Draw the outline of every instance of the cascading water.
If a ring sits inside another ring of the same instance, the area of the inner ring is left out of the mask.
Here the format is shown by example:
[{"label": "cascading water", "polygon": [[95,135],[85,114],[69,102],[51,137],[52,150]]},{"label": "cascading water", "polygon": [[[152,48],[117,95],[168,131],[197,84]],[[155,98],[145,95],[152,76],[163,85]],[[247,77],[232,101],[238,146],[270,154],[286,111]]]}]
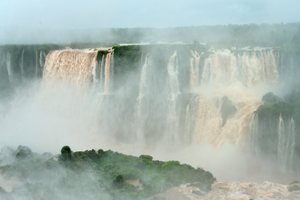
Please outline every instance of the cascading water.
[{"label": "cascading water", "polygon": [[145,120],[143,116],[143,109],[144,105],[143,104],[145,100],[145,93],[149,88],[149,81],[147,80],[149,73],[150,62],[148,54],[147,56],[146,54],[144,63],[142,66],[140,79],[138,95],[137,99],[136,110],[136,122],[137,126],[136,135],[137,143],[142,144],[144,144],[145,137],[144,132]]},{"label": "cascading water", "polygon": [[[88,49],[82,50],[67,49],[61,50],[52,51],[47,55],[44,70],[44,79],[54,79],[69,80],[77,82],[93,82],[99,86],[104,94],[108,94],[110,92],[112,72],[113,68],[113,54],[110,49]],[[104,55],[103,53],[101,61],[97,63],[98,52],[103,50],[108,51]]]},{"label": "cascading water", "polygon": [[7,53],[6,58],[6,66],[9,82],[12,83],[13,81],[13,74],[11,62],[11,54],[9,53]]},{"label": "cascading water", "polygon": [[104,91],[104,83],[105,75],[104,77],[105,64],[106,58],[105,60],[106,55],[103,54],[101,57],[101,60],[99,60],[97,66],[94,71],[94,82],[100,83],[99,84],[100,90],[103,91]]},{"label": "cascading water", "polygon": [[[166,73],[159,73],[155,67],[150,70],[150,55],[146,56],[142,65],[134,114],[139,127],[134,127],[138,141],[144,141],[148,126],[157,127],[152,130],[160,130],[164,127],[163,139],[177,143],[207,143],[219,146],[225,143],[242,144],[247,137],[252,115],[260,104],[260,95],[254,92],[261,85],[269,86],[277,82],[278,75],[276,55],[272,49],[258,49],[222,50],[210,50],[208,55],[204,56],[199,50],[190,50],[189,68],[180,67],[178,52],[174,51],[169,58],[165,66]],[[44,79],[52,76],[79,81],[91,81],[96,82],[105,94],[109,93],[114,72],[113,51],[109,50],[97,59],[99,49],[79,50],[66,49],[58,51],[52,51],[47,56],[44,72]],[[155,100],[156,105],[164,104],[167,108],[153,108],[160,112],[160,116],[166,118],[157,124],[151,121],[154,110],[144,109],[146,105],[151,106],[154,102],[147,97],[152,95],[153,86],[161,89],[159,100]],[[193,104],[182,104],[182,98],[186,98],[186,91],[192,91],[194,98]],[[188,71],[187,90],[183,86],[182,70]],[[151,77],[157,77],[158,73],[165,81],[154,83]],[[180,123],[182,118],[185,123]]]},{"label": "cascading water", "polygon": [[92,70],[96,64],[97,50],[76,50],[69,49],[65,50],[52,51],[48,54],[46,60],[44,71],[44,79],[55,78],[64,80],[85,81],[90,81],[92,78]]},{"label": "cascading water", "polygon": [[[208,142],[217,145],[221,145],[225,143],[242,144],[248,132],[249,124],[251,120],[252,113],[257,109],[260,104],[260,96],[254,92],[258,86],[262,85],[267,86],[274,84],[278,77],[277,63],[273,51],[266,49],[243,50],[245,51],[235,53],[227,49],[223,50],[211,51],[210,55],[204,60],[203,70],[201,80],[198,86],[199,102],[196,117],[197,118],[194,130],[194,142]],[[228,98],[232,108],[223,108],[222,101],[224,97]]]},{"label": "cascading water", "polygon": [[[66,49],[53,51],[47,54],[43,75],[45,80],[53,79],[70,80],[73,87],[78,85],[73,82],[87,83],[92,86],[92,92],[97,91],[97,95],[91,97],[95,102],[90,104],[90,98],[86,94],[74,89],[76,94],[71,94],[61,101],[70,104],[66,111],[75,110],[71,112],[61,112],[59,95],[63,94],[65,90],[55,97],[55,103],[47,109],[54,110],[45,112],[59,119],[60,115],[66,116],[67,120],[54,120],[57,132],[62,126],[61,121],[71,124],[79,123],[69,130],[61,130],[69,133],[79,135],[91,132],[100,135],[91,139],[97,145],[109,141],[104,148],[122,148],[127,145],[140,152],[151,154],[156,151],[162,152],[166,150],[187,151],[191,148],[213,146],[213,150],[229,146],[235,148],[244,147],[250,135],[252,149],[255,155],[264,156],[261,148],[261,128],[259,124],[259,118],[254,114],[262,103],[261,97],[267,91],[278,81],[278,56],[274,50],[261,48],[247,49],[235,49],[203,50],[187,47],[152,47],[140,48],[140,54],[135,55],[134,47],[126,47],[124,51],[123,46],[112,49],[94,49],[78,50]],[[272,137],[276,138],[274,159],[285,172],[295,167],[295,123],[293,119],[282,116],[278,121],[278,128]],[[26,50],[19,51],[20,60],[14,64],[10,53],[6,53],[0,56],[7,58],[1,69],[9,74],[10,82],[17,78],[14,71],[18,67],[22,78],[28,74]],[[38,65],[34,65],[34,70],[30,70],[35,76],[45,56],[46,51],[38,50],[34,59]],[[44,109],[43,104],[44,100],[57,92],[52,90],[50,95],[45,90],[43,94],[37,96],[40,108]],[[80,109],[81,100],[84,99],[84,106]],[[78,101],[72,104],[74,95]],[[57,86],[60,81],[54,81]],[[82,121],[82,115],[87,119]],[[114,84],[112,89],[112,80]]]},{"label": "cascading water", "polygon": [[241,84],[247,87],[251,87],[255,85],[260,84],[272,83],[277,80],[278,76],[278,65],[273,51],[268,49],[263,49],[245,50],[242,52],[238,52],[234,53],[226,48],[225,50],[221,50],[213,51],[211,55],[205,60],[205,64],[203,68],[202,83],[206,85],[213,84],[224,84],[228,85],[233,84]]},{"label": "cascading water", "polygon": [[179,141],[178,132],[177,134],[178,128],[178,121],[179,117],[177,111],[177,109],[178,97],[180,93],[178,76],[179,74],[178,69],[179,71],[177,52],[174,52],[170,57],[167,66],[167,91],[168,105],[166,131],[166,140],[171,141],[178,143]]},{"label": "cascading water", "polygon": [[294,119],[292,118],[287,120],[283,120],[282,116],[280,115],[278,123],[278,142],[277,153],[278,161],[283,170],[286,171],[292,169],[293,165],[295,146],[295,126]]},{"label": "cascading water", "polygon": [[107,94],[109,93],[110,89],[110,85],[111,77],[113,73],[111,73],[111,72],[113,68],[113,64],[112,66],[113,60],[112,62],[113,55],[110,51],[105,57],[105,65],[104,72],[105,70],[104,81],[104,93]]},{"label": "cascading water", "polygon": [[250,136],[249,134],[250,140],[250,151],[252,151],[255,156],[259,156],[260,154],[260,149],[258,143],[259,145],[259,123],[258,118],[256,114],[253,114],[250,123]]},{"label": "cascading water", "polygon": [[191,89],[193,89],[199,85],[200,81],[200,58],[201,58],[198,52],[194,50],[191,50],[191,53],[192,57],[190,59],[190,85]]},{"label": "cascading water", "polygon": [[[295,127],[295,123],[293,118],[283,118],[281,114],[280,114],[275,122],[277,125],[274,130],[264,130],[271,132],[275,131],[276,143],[271,151],[275,153],[276,155],[268,155],[275,158],[278,165],[283,172],[288,172],[292,170],[294,166],[295,146],[295,136],[296,132]],[[252,117],[250,125],[250,147],[255,156],[263,156],[264,153],[268,152],[270,153],[270,149],[265,149],[264,144],[264,138],[266,138],[266,134],[270,134],[264,132],[260,127],[270,123],[263,120],[265,119],[259,119],[259,117],[256,113]],[[269,138],[270,141],[273,138]]]},{"label": "cascading water", "polygon": [[20,67],[21,75],[21,79],[24,79],[24,54],[25,50],[23,48],[22,50],[20,62]]}]

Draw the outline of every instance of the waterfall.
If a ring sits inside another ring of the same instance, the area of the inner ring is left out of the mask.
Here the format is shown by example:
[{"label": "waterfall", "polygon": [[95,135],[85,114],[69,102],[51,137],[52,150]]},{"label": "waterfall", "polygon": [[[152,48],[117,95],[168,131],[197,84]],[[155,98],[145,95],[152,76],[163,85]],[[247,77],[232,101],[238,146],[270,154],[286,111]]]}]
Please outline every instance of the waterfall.
[{"label": "waterfall", "polygon": [[192,121],[192,117],[191,106],[188,104],[185,111],[185,127],[184,134],[185,132],[183,139],[184,144],[190,144],[192,141],[191,137]]},{"label": "waterfall", "polygon": [[113,87],[114,81],[115,68],[114,53],[112,50],[111,55],[110,63],[111,61],[110,72],[111,70],[110,74],[110,78],[109,89],[110,91]]},{"label": "waterfall", "polygon": [[236,58],[230,50],[226,49],[224,50],[220,50],[214,51],[205,59],[201,81],[201,85],[217,85],[217,86],[225,84],[231,84],[237,82],[238,77],[237,70]]},{"label": "waterfall", "polygon": [[166,139],[171,142],[173,141],[175,142],[179,142],[178,133],[178,123],[179,117],[177,111],[177,100],[180,93],[178,74],[178,69],[179,71],[177,52],[175,51],[170,57],[167,66],[167,91],[168,105],[166,131],[167,131],[166,135]]},{"label": "waterfall", "polygon": [[249,128],[250,130],[250,136],[249,134],[250,140],[250,151],[252,151],[255,156],[259,156],[260,155],[259,140],[259,125],[258,116],[255,114],[254,113],[251,119]]},{"label": "waterfall", "polygon": [[213,83],[218,85],[227,84],[239,84],[247,87],[251,87],[258,84],[274,83],[278,78],[278,65],[273,51],[268,49],[264,49],[244,50],[243,52],[239,52],[235,53],[228,49],[212,51],[211,54],[205,60],[202,77],[202,84],[208,85]]},{"label": "waterfall", "polygon": [[292,169],[293,165],[295,146],[295,126],[293,118],[292,118],[288,120],[283,120],[282,116],[280,114],[278,124],[278,142],[277,153],[278,161],[283,170],[286,171]]},{"label": "waterfall", "polygon": [[98,68],[99,64],[97,62],[96,64],[92,66],[92,81],[94,82],[98,82],[97,71],[98,73]]},{"label": "waterfall", "polygon": [[[283,118],[281,114],[278,117],[276,121],[277,125],[276,129],[277,136],[276,140],[273,140],[275,143],[274,149],[265,149],[264,144],[263,138],[267,137],[269,133],[265,133],[269,130],[261,130],[260,127],[266,125],[266,127],[269,127],[269,122],[264,121],[257,116],[257,114],[254,114],[251,120],[250,127],[250,147],[255,156],[263,156],[264,151],[271,152],[276,152],[276,161],[280,167],[282,171],[287,172],[290,170],[293,170],[294,162],[293,164],[294,159],[295,149],[295,123],[293,118]],[[270,130],[272,135],[273,130]],[[269,138],[270,141],[273,138]]]},{"label": "waterfall", "polygon": [[143,145],[145,141],[144,129],[145,123],[145,117],[143,112],[145,97],[146,96],[145,92],[149,90],[149,82],[148,78],[149,74],[149,61],[150,63],[149,57],[147,54],[145,57],[144,63],[142,66],[140,78],[138,95],[137,99],[136,110],[136,125],[137,123],[136,138],[138,143]]},{"label": "waterfall", "polygon": [[46,54],[44,51],[40,51],[39,54],[39,61],[38,59],[39,63],[39,65],[42,69],[43,65],[44,67]]},{"label": "waterfall", "polygon": [[47,56],[44,71],[44,78],[49,79],[47,78],[52,78],[65,80],[82,81],[90,81],[92,77],[92,70],[96,62],[97,50],[79,50],[67,49],[65,50],[59,50],[50,52]]},{"label": "waterfall", "polygon": [[[277,82],[278,74],[276,57],[273,50],[255,48],[257,49],[227,49],[211,50],[206,53],[198,50],[189,50],[187,57],[179,56],[178,50],[174,51],[167,60],[160,60],[162,55],[147,51],[143,52],[143,62],[140,66],[136,96],[132,97],[136,104],[132,106],[134,117],[134,136],[140,143],[144,143],[148,136],[154,132],[164,132],[154,137],[176,144],[206,143],[218,146],[228,143],[233,144],[244,144],[249,132],[249,127],[253,128],[256,119],[253,114],[261,103],[261,95],[256,93],[256,87],[262,85],[271,85]],[[100,87],[102,93],[107,94],[111,92],[114,70],[114,51],[110,49],[99,54],[100,49],[67,49],[51,52],[47,55],[44,73],[44,79],[54,77],[69,80],[92,82]],[[189,100],[188,92],[193,91],[193,101]],[[179,66],[179,64],[186,63],[186,65]],[[226,98],[228,104],[223,103]],[[188,59],[182,62],[181,58]]]},{"label": "waterfall", "polygon": [[112,58],[112,54],[110,51],[105,57],[105,62],[104,75],[105,73],[104,78],[104,93],[107,94],[108,94],[110,90],[110,87],[111,73],[112,75],[111,70],[113,69],[112,66],[112,61],[111,63]]},{"label": "waterfall", "polygon": [[9,82],[12,83],[13,81],[13,71],[11,61],[11,54],[8,52],[6,56],[6,66],[8,77]]},{"label": "waterfall", "polygon": [[191,53],[192,57],[190,59],[190,88],[193,89],[199,86],[200,80],[200,56],[198,52],[194,50],[191,50]]},{"label": "waterfall", "polygon": [[241,74],[243,78],[243,84],[249,87],[257,84],[266,83],[274,83],[278,78],[278,66],[273,50],[265,49],[258,49],[254,51],[247,51],[243,52],[241,56],[239,56],[241,67],[242,69]]},{"label": "waterfall", "polygon": [[98,64],[99,68],[99,74],[100,90],[103,91],[104,91],[104,79],[105,75],[104,77],[105,62],[106,58],[105,60],[106,55],[103,54],[101,60]]},{"label": "waterfall", "polygon": [[21,79],[24,79],[24,73],[25,75],[24,70],[24,51],[26,50],[22,49],[21,57],[20,62],[20,67],[21,75]]},{"label": "waterfall", "polygon": [[113,73],[113,54],[110,49],[103,55],[100,63],[97,63],[97,56],[99,51],[102,51],[102,49],[85,49],[81,50],[75,49],[66,49],[64,50],[58,50],[52,51],[47,55],[43,74],[45,79],[55,79],[68,80],[78,82],[92,82],[96,84],[98,83],[101,91],[107,94],[110,92],[112,75]]},{"label": "waterfall", "polygon": [[[206,143],[218,146],[228,143],[235,144],[241,144],[245,143],[248,136],[248,130],[254,114],[260,104],[261,97],[255,93],[255,86],[259,84],[263,84],[267,85],[276,82],[278,76],[276,59],[271,50],[264,49],[245,50],[238,52],[227,49],[211,51],[206,57],[200,51],[190,50],[189,65],[187,69],[188,75],[188,85],[189,91],[198,88],[193,93],[194,99],[183,106],[180,96],[188,95],[181,92],[181,75],[179,72],[179,58],[177,50],[169,57],[166,66],[166,73],[165,77],[159,76],[166,79],[164,93],[159,94],[162,99],[161,103],[165,102],[166,108],[157,108],[156,112],[161,112],[161,116],[165,116],[164,120],[160,122],[165,129],[164,140],[177,144],[181,143],[188,144]],[[154,111],[144,109],[149,109],[154,102],[145,103],[145,98],[154,86],[149,77],[153,75],[157,76],[158,68],[149,69],[150,64],[149,55],[146,55],[144,62],[141,66],[141,70],[135,110],[138,127],[136,131],[136,137],[139,140],[145,140],[145,134],[147,128],[145,125],[147,117],[151,116]],[[231,102],[233,111],[224,107],[224,97],[228,97],[230,103]],[[161,126],[151,121],[147,122],[148,126]],[[261,77],[256,77],[260,73],[264,73]],[[202,58],[204,62],[200,62]],[[158,101],[156,104],[160,105]]]},{"label": "waterfall", "polygon": [[[218,145],[226,143],[240,144],[244,143],[247,137],[252,115],[260,104],[261,98],[259,94],[256,94],[255,88],[260,85],[269,86],[275,84],[278,78],[278,73],[276,59],[272,51],[267,49],[244,50],[235,52],[228,49],[210,51],[212,52],[204,59],[203,69],[201,76],[199,91],[199,100],[193,136],[194,138],[193,142],[201,143],[206,142]],[[236,111],[232,113],[223,113],[229,110],[222,110],[222,101],[223,97],[228,97]]]},{"label": "waterfall", "polygon": [[198,108],[196,112],[196,122],[194,131],[193,136],[193,140],[192,138],[193,143],[208,143],[213,144],[214,139],[219,133],[219,127],[220,129],[222,123],[222,119],[220,115],[218,106],[216,102],[202,95],[199,95],[197,99],[198,104]]}]

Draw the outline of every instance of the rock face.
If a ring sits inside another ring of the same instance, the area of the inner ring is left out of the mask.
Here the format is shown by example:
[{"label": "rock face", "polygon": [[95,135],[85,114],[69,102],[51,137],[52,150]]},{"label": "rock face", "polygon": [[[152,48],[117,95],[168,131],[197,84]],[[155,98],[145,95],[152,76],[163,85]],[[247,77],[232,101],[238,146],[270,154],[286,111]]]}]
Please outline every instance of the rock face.
[{"label": "rock face", "polygon": [[288,94],[283,99],[270,92],[264,95],[262,99],[263,104],[256,111],[252,120],[251,126],[252,150],[258,155],[267,156],[267,158],[276,162],[285,172],[290,171],[299,172],[297,165],[298,165],[300,152],[299,151],[299,127],[300,121],[299,114],[299,106],[298,101],[300,100],[299,95],[293,92]]},{"label": "rock face", "polygon": [[53,49],[57,49],[61,48],[57,45],[5,45],[0,47],[0,100],[8,101],[19,88],[25,86],[33,81],[37,80],[41,78],[45,61],[45,58],[49,51]]},{"label": "rock face", "polygon": [[265,94],[262,99],[262,100],[264,104],[270,104],[268,105],[273,104],[279,103],[284,101],[279,97],[274,94],[275,93],[270,92],[266,94]]},{"label": "rock face", "polygon": [[228,118],[234,114],[237,110],[236,108],[230,99],[226,96],[225,95],[222,99],[222,103],[221,110],[223,122],[222,121],[223,126],[224,126]]},{"label": "rock face", "polygon": [[288,185],[288,189],[291,193],[292,192],[296,191],[300,193],[300,182],[296,181],[294,182],[292,182],[292,183]]}]

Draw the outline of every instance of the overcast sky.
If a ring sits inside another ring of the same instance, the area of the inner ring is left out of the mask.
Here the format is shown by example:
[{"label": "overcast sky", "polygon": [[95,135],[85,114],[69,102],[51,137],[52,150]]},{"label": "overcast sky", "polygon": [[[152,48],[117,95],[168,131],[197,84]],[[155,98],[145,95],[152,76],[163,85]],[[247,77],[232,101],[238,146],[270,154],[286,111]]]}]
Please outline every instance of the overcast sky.
[{"label": "overcast sky", "polygon": [[0,37],[15,30],[19,32],[23,31],[24,33],[39,30],[68,29],[110,27],[165,27],[228,24],[261,23],[277,23],[300,22],[300,0],[0,0]]}]

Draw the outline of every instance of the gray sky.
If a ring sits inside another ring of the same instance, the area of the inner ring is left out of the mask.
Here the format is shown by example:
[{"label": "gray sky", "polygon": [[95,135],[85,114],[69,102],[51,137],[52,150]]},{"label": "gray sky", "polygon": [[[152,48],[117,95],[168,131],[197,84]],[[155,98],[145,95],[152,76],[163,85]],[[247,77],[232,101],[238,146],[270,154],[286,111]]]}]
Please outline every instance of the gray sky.
[{"label": "gray sky", "polygon": [[65,27],[75,28],[82,27],[142,27],[158,27],[181,26],[212,24],[245,23],[270,23],[293,22],[300,20],[300,0],[0,0],[0,22],[1,26],[6,28],[17,27],[29,27],[33,28],[56,27],[60,28]]},{"label": "gray sky", "polygon": [[261,23],[275,23],[300,22],[300,0],[0,0],[0,38],[13,32],[20,32],[29,33],[38,30],[57,30],[85,28],[124,27],[165,27],[228,24]]}]

